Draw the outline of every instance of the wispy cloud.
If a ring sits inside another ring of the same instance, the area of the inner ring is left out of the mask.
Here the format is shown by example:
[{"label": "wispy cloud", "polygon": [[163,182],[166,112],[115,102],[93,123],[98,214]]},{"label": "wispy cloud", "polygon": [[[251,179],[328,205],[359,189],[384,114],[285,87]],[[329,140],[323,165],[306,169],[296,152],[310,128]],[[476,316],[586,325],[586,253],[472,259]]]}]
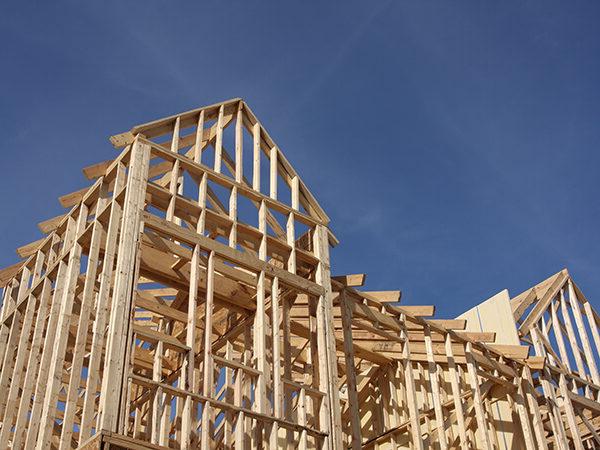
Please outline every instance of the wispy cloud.
[{"label": "wispy cloud", "polygon": [[299,94],[296,101],[293,106],[287,113],[291,116],[297,114],[300,110],[316,96],[318,92],[338,70],[343,63],[344,59],[350,54],[358,42],[369,30],[375,19],[387,9],[392,4],[393,0],[386,0],[375,4],[377,5],[341,43],[336,53],[330,56],[328,63],[315,70],[315,75],[312,82]]}]

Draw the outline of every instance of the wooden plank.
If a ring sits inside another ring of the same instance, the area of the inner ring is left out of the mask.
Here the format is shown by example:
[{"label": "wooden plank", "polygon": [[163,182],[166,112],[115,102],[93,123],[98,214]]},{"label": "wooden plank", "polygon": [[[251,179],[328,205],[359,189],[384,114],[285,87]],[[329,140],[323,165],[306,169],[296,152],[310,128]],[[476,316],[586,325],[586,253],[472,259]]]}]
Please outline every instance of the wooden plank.
[{"label": "wooden plank", "polygon": [[518,345],[498,344],[488,344],[488,347],[495,350],[508,358],[513,359],[526,359],[529,354],[529,346]]},{"label": "wooden plank", "polygon": [[539,450],[548,450],[548,446],[543,422],[540,410],[536,396],[537,395],[533,385],[533,379],[531,375],[531,372],[528,366],[523,366],[520,381],[520,386],[522,389],[526,398],[529,409],[532,415],[532,423]]},{"label": "wooden plank", "polygon": [[596,414],[600,414],[600,404],[597,402],[589,399],[585,397],[574,393],[568,390],[567,392],[568,396],[571,401],[579,406],[588,410]]},{"label": "wooden plank", "polygon": [[568,284],[569,300],[576,324],[580,340],[582,344],[584,352],[586,365],[587,365],[592,379],[595,384],[600,385],[600,378],[595,360],[596,356],[593,354],[589,339],[583,320],[583,318],[579,304],[579,300],[574,290],[573,283],[569,280]]},{"label": "wooden plank", "polygon": [[93,180],[100,177],[105,175],[108,168],[114,160],[106,160],[108,161],[103,161],[83,168],[82,171],[85,177],[89,180]]},{"label": "wooden plank", "polygon": [[[154,444],[158,444],[165,439],[161,435],[161,424],[163,421],[166,396],[163,390],[162,386],[158,385],[156,390],[153,392],[153,396],[151,400],[150,433],[149,431],[150,442]],[[158,384],[162,381],[164,350],[164,342],[160,339],[155,340],[153,360],[152,371],[152,380]],[[165,326],[165,320],[160,320],[158,325],[160,330],[164,330]]]},{"label": "wooden plank", "polygon": [[279,420],[271,416],[259,413],[255,411],[245,408],[240,408],[221,401],[198,394],[192,393],[188,393],[176,387],[163,383],[158,383],[138,375],[131,374],[129,378],[142,385],[152,387],[159,386],[175,395],[179,396],[192,395],[197,402],[209,403],[216,409],[228,411],[242,412],[246,415],[255,418],[264,422],[271,422],[276,420],[283,428],[299,431],[306,430],[309,435],[315,436],[321,438],[325,437],[325,434],[308,426],[304,426],[285,420]]},{"label": "wooden plank", "polygon": [[243,109],[243,102],[239,102],[238,111],[237,110],[235,129],[235,179],[237,183],[241,183],[244,177],[243,174],[243,117],[242,113]]},{"label": "wooden plank", "polygon": [[353,450],[358,450],[362,448],[361,426],[360,421],[359,403],[357,395],[357,391],[353,344],[352,339],[352,308],[349,307],[344,290],[340,295],[340,305],[342,318],[344,350],[346,369],[345,367],[348,402],[350,411],[351,431],[351,444]]},{"label": "wooden plank", "polygon": [[[206,287],[205,318],[204,348],[203,359],[203,386],[202,391],[204,397],[211,398],[214,396],[213,364],[212,346],[212,332],[213,328],[212,324],[214,300],[214,268],[215,252],[211,251],[208,258],[208,265]],[[204,402],[202,413],[201,450],[209,450],[211,447],[210,443],[213,438],[212,435],[214,425],[213,420],[212,406],[210,402]]]},{"label": "wooden plank", "polygon": [[464,330],[466,326],[466,320],[456,319],[428,319],[428,323],[430,324],[439,326],[449,330]]},{"label": "wooden plank", "polygon": [[38,250],[46,240],[46,238],[42,238],[35,241],[22,246],[18,247],[16,251],[17,255],[22,258],[26,258],[36,253]]},{"label": "wooden plank", "polygon": [[577,421],[571,400],[570,392],[567,386],[564,374],[560,374],[559,379],[559,387],[563,400],[563,406],[566,413],[568,425],[571,432],[572,441],[575,449],[578,450],[584,450],[583,444]]},{"label": "wooden plank", "polygon": [[553,326],[553,331],[559,350],[561,358],[561,362],[565,365],[568,370],[571,371],[571,367],[568,354],[566,348],[564,340],[563,329],[562,323],[560,322],[557,311],[560,302],[552,302],[549,309],[550,309]]},{"label": "wooden plank", "polygon": [[562,271],[549,288],[544,295],[536,304],[529,314],[521,324],[519,328],[519,334],[523,336],[527,335],[533,325],[537,322],[552,300],[560,291],[568,277],[567,271]]},{"label": "wooden plank", "polygon": [[[365,294],[382,302],[399,302],[401,298],[401,291],[397,290],[393,290],[389,291],[358,291]],[[435,311],[435,306],[403,306],[404,310],[408,313],[417,316],[433,316]]]},{"label": "wooden plank", "polygon": [[19,271],[22,268],[25,261],[22,261],[17,263],[0,270],[0,287],[2,288],[6,287],[8,283]]},{"label": "wooden plank", "polygon": [[25,426],[30,408],[30,400],[34,390],[42,383],[36,384],[41,355],[40,352],[44,338],[44,325],[51,295],[51,282],[47,277],[43,282],[43,287],[40,294],[36,320],[24,379],[18,409],[16,413],[15,433],[12,439],[13,448],[20,448],[23,442]]},{"label": "wooden plank", "polygon": [[42,233],[48,234],[49,233],[53,231],[57,228],[64,218],[64,215],[61,215],[48,219],[42,222],[38,223],[38,227]]},{"label": "wooden plank", "polygon": [[586,418],[584,413],[579,413],[579,416],[589,431],[596,442],[598,444],[600,444],[600,436],[597,432],[596,429],[592,423]]},{"label": "wooden plank", "polygon": [[290,273],[297,274],[296,242],[295,233],[295,216],[293,212],[289,212],[286,225],[286,242],[291,248],[287,262],[287,269]]},{"label": "wooden plank", "polygon": [[[43,402],[45,393],[46,383],[39,380],[48,380],[48,372],[53,354],[54,342],[56,336],[56,332],[47,331],[46,333],[37,373],[33,374],[35,389],[34,399],[29,420],[29,426],[25,438],[25,448],[33,448],[37,440],[37,435],[41,418]],[[63,258],[59,258],[57,262],[58,268],[56,274],[54,290],[52,296],[50,313],[48,319],[47,326],[47,330],[56,330],[57,323],[60,309],[60,300],[63,291],[66,266]],[[70,248],[73,238],[76,233],[75,227],[76,223],[69,215],[67,222],[67,227],[62,236],[54,235],[51,243],[56,244],[62,239],[66,247]],[[44,288],[50,281],[45,277]],[[17,441],[22,436],[16,435],[15,437]]]},{"label": "wooden plank", "polygon": [[179,340],[169,334],[159,331],[154,330],[150,327],[137,324],[133,324],[133,331],[139,338],[145,341],[155,343],[162,342],[165,348],[169,348],[173,350],[185,353],[189,352],[190,348]]},{"label": "wooden plank", "polygon": [[292,287],[314,295],[319,295],[324,291],[321,287],[310,281],[281,269],[247,254],[238,251],[205,237],[159,218],[149,213],[143,212],[143,218],[145,225],[157,231],[174,237],[189,244],[199,244],[204,250],[214,251],[221,257],[248,269],[258,271],[263,270],[272,277],[276,276],[284,283]]},{"label": "wooden plank", "polygon": [[[56,327],[57,337],[54,343],[53,353],[50,362],[48,373],[48,382],[43,403],[36,450],[46,450],[50,448],[51,436],[53,431],[59,391],[62,383],[62,373],[69,333],[71,317],[78,277],[80,270],[82,248],[79,243],[75,242],[70,251],[64,280],[63,295],[58,299],[52,301],[60,301],[60,309]],[[84,229],[87,222],[88,209],[83,202],[80,206],[76,229],[78,234]]]},{"label": "wooden plank", "polygon": [[240,370],[245,373],[252,377],[258,377],[261,373],[260,371],[244,364],[239,363],[234,360],[227,359],[213,354],[212,359],[213,357],[213,362],[221,366],[237,370]]},{"label": "wooden plank", "polygon": [[[114,198],[111,202],[109,220],[106,230],[106,239],[104,251],[104,262],[100,278],[99,288],[96,299],[96,306],[95,317],[92,329],[92,341],[88,365],[88,376],[81,415],[81,421],[79,433],[79,445],[91,436],[92,423],[94,416],[101,360],[103,359],[103,350],[105,338],[105,329],[108,318],[108,312],[112,285],[114,261],[118,242],[119,228],[122,217],[122,206]],[[123,165],[119,164],[117,169],[115,183],[115,191],[125,183],[125,170]]]},{"label": "wooden plank", "polygon": [[[319,386],[321,391],[327,392],[329,401],[322,401],[322,415],[328,412],[330,416],[330,448],[342,448],[342,435],[341,412],[339,398],[338,377],[335,333],[332,326],[333,322],[333,313],[332,290],[329,269],[330,265],[329,248],[327,229],[324,225],[317,225],[314,231],[313,238],[315,253],[319,261],[315,275],[315,281],[324,288],[323,294],[318,297],[317,308],[317,336],[319,343],[319,358],[325,357],[324,361],[319,360],[319,364],[324,363],[325,368],[319,367]],[[324,343],[324,356],[321,349]]]},{"label": "wooden plank", "polygon": [[444,414],[442,410],[442,403],[440,397],[440,389],[437,372],[438,368],[433,358],[433,353],[431,337],[431,333],[429,327],[425,327],[424,331],[425,341],[425,345],[427,349],[428,363],[429,379],[433,401],[437,429],[438,441],[440,449],[444,450],[448,448],[448,444],[445,430],[444,419]]},{"label": "wooden plank", "polygon": [[467,366],[470,386],[474,394],[473,397],[475,408],[479,434],[481,440],[479,445],[486,450],[491,450],[492,448],[489,435],[488,430],[483,401],[479,385],[479,380],[477,374],[478,370],[476,362],[473,357],[472,344],[468,342],[466,343],[465,352],[467,356]]},{"label": "wooden plank", "polygon": [[181,127],[185,128],[195,124],[198,116],[201,112],[205,111],[205,119],[208,120],[216,117],[220,106],[223,105],[227,108],[237,105],[242,100],[239,98],[233,98],[228,100],[210,105],[205,106],[149,122],[132,127],[130,131],[112,136],[110,140],[113,145],[118,148],[131,143],[133,138],[138,134],[143,134],[149,138],[165,134],[171,131],[174,120],[179,117],[181,121]]},{"label": "wooden plank", "polygon": [[460,442],[460,446],[462,450],[467,450],[469,446],[466,432],[464,414],[463,404],[460,391],[460,377],[455,362],[452,347],[452,339],[449,333],[445,338],[445,343],[446,353],[448,360],[448,374],[450,381],[452,394]]},{"label": "wooden plank", "polygon": [[410,419],[410,431],[413,447],[418,450],[423,450],[424,446],[422,437],[416,391],[413,370],[413,366],[410,357],[410,345],[407,332],[405,325],[405,318],[401,316],[401,336],[404,340],[404,344],[401,362],[403,366],[404,378],[404,382],[406,390],[408,407]]},{"label": "wooden plank", "polygon": [[273,146],[270,150],[270,180],[269,184],[270,188],[269,195],[273,200],[277,200],[278,192],[278,185],[277,187],[278,179],[278,150],[276,146]]},{"label": "wooden plank", "polygon": [[258,123],[254,125],[252,135],[253,133],[253,159],[252,182],[252,188],[256,191],[260,192],[260,177],[261,173],[260,164],[260,138],[261,128]]},{"label": "wooden plank", "polygon": [[569,310],[564,294],[564,290],[561,289],[560,294],[560,302],[563,319],[565,324],[568,338],[571,347],[572,355],[574,356],[578,372],[583,378],[585,375],[585,369],[581,353],[579,349],[579,345],[576,336],[575,332],[570,316]]},{"label": "wooden plank", "polygon": [[[325,225],[329,224],[329,218],[305,184],[298,178],[299,188],[299,193],[300,201],[305,208],[312,216],[317,218]],[[249,123],[253,128],[257,123],[260,127],[261,133],[261,145],[264,149],[268,149],[276,145],[265,129],[260,124],[248,105],[244,103],[244,110]],[[280,172],[284,178],[291,186],[291,180],[297,175],[290,163],[286,159],[284,154],[280,152],[279,159]]]},{"label": "wooden plank", "polygon": [[[435,306],[431,305],[404,305],[400,306],[394,306],[397,310],[413,317],[433,317],[435,313]],[[462,321],[457,321],[456,324],[459,328],[462,324]],[[445,321],[451,324],[452,322]]]},{"label": "wooden plank", "polygon": [[[279,285],[279,281],[276,276],[272,281],[271,306],[271,331],[272,353],[272,379],[273,401],[273,413],[275,418],[282,419],[284,410],[282,382],[281,347],[281,314]],[[276,448],[278,444],[279,429],[277,422],[273,422],[270,433],[270,448]]]},{"label": "wooden plank", "polygon": [[[95,291],[101,241],[104,232],[102,224],[96,219],[94,223],[88,255],[88,259],[77,328],[77,332],[73,354],[68,388],[60,440],[59,449],[70,449],[73,436],[75,416],[79,394],[79,387],[88,336],[89,320],[95,298]],[[106,198],[98,199],[97,209],[101,208],[106,202]],[[108,194],[104,189],[104,195]]]},{"label": "wooden plank", "polygon": [[[151,146],[153,156],[159,157],[169,161],[179,160],[182,168],[187,171],[193,176],[198,178],[205,174],[209,176],[210,180],[229,189],[234,186],[237,186],[239,193],[255,202],[265,201],[270,208],[283,214],[288,214],[294,212],[298,220],[311,228],[318,223],[317,219],[301,212],[293,207],[286,205],[280,201],[276,201],[247,185],[245,179],[241,184],[227,176],[216,172],[208,167],[196,163],[184,155],[174,154],[160,145],[142,138],[139,139]],[[292,192],[292,206],[294,203],[293,190]],[[225,159],[225,152],[223,156]]]},{"label": "wooden plank", "polygon": [[[136,307],[142,308],[149,311],[159,314],[169,319],[172,319],[182,323],[187,323],[188,319],[188,314],[184,312],[169,306],[166,303],[162,302],[160,298],[149,295],[143,291],[137,290],[136,292],[135,303]],[[192,284],[193,277],[190,277],[190,284]],[[194,263],[190,266],[194,269]]]},{"label": "wooden plank", "polygon": [[[558,408],[557,398],[554,386],[551,382],[551,373],[549,369],[545,367],[544,371],[539,374],[539,379],[541,382],[543,393],[548,406],[548,413],[550,420],[552,431],[556,437],[556,441],[560,447],[566,449],[567,440],[563,422],[561,418],[562,415],[559,406]],[[547,354],[541,340],[539,331],[536,325],[530,330],[535,349],[537,355],[547,358]]]},{"label": "wooden plank", "polygon": [[586,316],[588,320],[589,327],[591,330],[595,346],[596,354],[600,351],[600,335],[594,314],[594,311],[588,301],[584,301],[584,308]]},{"label": "wooden plank", "polygon": [[88,186],[73,192],[64,195],[58,198],[61,205],[65,208],[69,208],[74,206],[80,203],[83,199],[90,188],[90,186]]},{"label": "wooden plank", "polygon": [[455,335],[464,340],[468,340],[476,342],[485,343],[494,343],[496,335],[494,332],[469,332],[455,331]]},{"label": "wooden plank", "polygon": [[215,147],[214,168],[215,172],[220,173],[222,164],[223,142],[223,132],[224,110],[224,105],[220,105],[217,122],[216,136]]},{"label": "wooden plank", "polygon": [[343,285],[349,287],[359,287],[364,285],[366,278],[366,274],[347,274],[349,275],[331,276],[332,280],[342,284]]},{"label": "wooden plank", "polygon": [[[257,282],[256,291],[256,310],[253,331],[253,355],[257,369],[259,373],[256,382],[254,392],[254,407],[256,411],[262,414],[268,414],[269,412],[267,393],[268,373],[267,353],[266,345],[267,331],[266,314],[265,291],[264,287],[265,283],[265,272],[261,271]],[[256,430],[258,435],[257,440],[257,445],[261,446],[266,445],[262,435],[263,431],[261,425]]]},{"label": "wooden plank", "polygon": [[534,370],[543,370],[545,366],[545,359],[544,357],[534,356],[530,356],[532,357],[528,357],[525,361],[526,366]]},{"label": "wooden plank", "polygon": [[527,448],[535,449],[535,439],[532,432],[529,416],[525,402],[525,397],[520,375],[514,378],[514,383],[517,387],[517,392],[513,393],[512,398],[514,402],[513,404],[508,403],[512,409],[516,409],[519,417],[524,442]]},{"label": "wooden plank", "polygon": [[134,262],[136,257],[138,233],[140,229],[141,213],[143,207],[145,190],[147,179],[150,147],[136,140],[133,145],[124,204],[121,237],[117,258],[113,294],[109,324],[109,344],[107,349],[105,369],[102,388],[103,394],[100,399],[100,408],[102,412],[100,423],[101,428],[110,431],[116,431],[117,425],[117,409],[123,381],[123,362],[121,350],[125,345],[127,329],[125,322],[129,320],[132,303],[131,291],[135,289],[133,277]]},{"label": "wooden plank", "polygon": [[[9,368],[6,365],[2,367],[3,379],[10,377],[10,385],[7,389],[5,385],[0,393],[1,410],[5,412],[0,414],[3,425],[0,431],[0,448],[7,447],[11,428],[13,423],[14,417],[17,412],[16,407],[24,370],[26,370],[24,365],[28,356],[27,348],[32,331],[33,319],[37,300],[30,292],[27,296],[25,311],[23,315],[20,331],[18,333],[18,341],[15,347],[14,363],[11,375]],[[41,271],[45,262],[45,254],[41,252],[37,252],[35,259],[35,266],[30,276],[32,284],[36,283],[40,279]],[[12,325],[16,325],[18,321],[14,321],[11,325],[11,333],[10,340],[13,341],[17,336],[16,330]],[[6,354],[10,354],[11,347],[9,347]],[[24,273],[30,273],[27,268]],[[22,279],[21,286],[26,286],[27,284],[24,285]],[[21,289],[21,295],[25,295]],[[12,342],[8,343],[12,348]],[[42,302],[46,299],[42,297]],[[13,332],[16,336],[11,336]]]},{"label": "wooden plank", "polygon": [[363,318],[380,325],[385,326],[391,330],[401,332],[402,328],[398,320],[392,316],[384,314],[348,296],[347,297],[347,301],[354,316]]},{"label": "wooden plank", "polygon": [[533,304],[537,300],[541,299],[548,291],[554,282],[564,274],[565,270],[564,270],[555,274],[528,290],[511,299],[511,307],[515,321],[516,322],[521,320],[523,315],[529,306]]}]

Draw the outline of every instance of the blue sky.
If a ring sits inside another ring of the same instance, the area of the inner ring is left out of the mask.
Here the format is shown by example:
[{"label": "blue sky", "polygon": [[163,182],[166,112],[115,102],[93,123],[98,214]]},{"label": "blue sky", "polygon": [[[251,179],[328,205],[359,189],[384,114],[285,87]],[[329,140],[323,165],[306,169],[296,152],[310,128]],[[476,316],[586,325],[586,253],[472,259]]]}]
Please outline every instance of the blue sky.
[{"label": "blue sky", "polygon": [[398,1],[376,2],[147,2],[101,2],[4,2],[0,8],[0,118],[2,162],[0,240],[0,266],[16,262],[15,248],[40,237],[36,224],[63,211],[56,198],[85,185],[80,168],[116,155],[106,138],[135,124],[232,97],[244,97],[332,218],[332,228],[342,242],[332,253],[334,273],[368,272],[368,287],[374,290],[402,288],[406,304],[436,304],[439,316],[452,317],[506,287],[514,295],[566,266],[595,306],[600,296],[599,188],[600,100],[600,2],[519,1],[497,2]]}]

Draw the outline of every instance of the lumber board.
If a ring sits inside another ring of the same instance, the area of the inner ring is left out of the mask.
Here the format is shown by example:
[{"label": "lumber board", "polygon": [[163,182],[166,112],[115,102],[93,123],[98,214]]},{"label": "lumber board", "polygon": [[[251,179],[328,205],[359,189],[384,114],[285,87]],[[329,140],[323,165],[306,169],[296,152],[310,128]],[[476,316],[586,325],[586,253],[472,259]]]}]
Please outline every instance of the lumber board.
[{"label": "lumber board", "polygon": [[366,278],[366,274],[350,274],[346,275],[332,276],[332,280],[342,284],[343,285],[349,287],[359,287],[364,285]]}]

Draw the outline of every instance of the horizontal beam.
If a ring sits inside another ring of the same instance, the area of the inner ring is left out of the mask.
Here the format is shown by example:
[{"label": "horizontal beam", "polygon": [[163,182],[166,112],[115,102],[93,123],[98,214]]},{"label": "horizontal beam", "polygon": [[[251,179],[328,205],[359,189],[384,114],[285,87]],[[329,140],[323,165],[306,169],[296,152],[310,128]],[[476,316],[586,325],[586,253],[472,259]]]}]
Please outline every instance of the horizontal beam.
[{"label": "horizontal beam", "polygon": [[[362,294],[367,294],[370,298],[374,298],[382,302],[399,302],[401,298],[401,290],[391,290],[387,291],[358,291]],[[434,309],[432,305],[427,308],[431,308],[432,313],[430,314],[433,315]]]},{"label": "horizontal beam", "polygon": [[167,221],[147,212],[142,213],[142,220],[147,227],[156,231],[170,236],[188,244],[194,245],[198,245],[203,249],[209,251],[213,251],[221,257],[229,261],[251,270],[258,271],[264,271],[269,277],[278,277],[280,282],[306,293],[319,296],[324,294],[324,289],[319,285],[311,281],[274,266],[251,255],[239,251],[168,221]]},{"label": "horizontal beam", "polygon": [[349,275],[333,276],[332,275],[331,279],[338,282],[347,287],[359,287],[364,285],[366,278],[366,274],[347,274]]}]

